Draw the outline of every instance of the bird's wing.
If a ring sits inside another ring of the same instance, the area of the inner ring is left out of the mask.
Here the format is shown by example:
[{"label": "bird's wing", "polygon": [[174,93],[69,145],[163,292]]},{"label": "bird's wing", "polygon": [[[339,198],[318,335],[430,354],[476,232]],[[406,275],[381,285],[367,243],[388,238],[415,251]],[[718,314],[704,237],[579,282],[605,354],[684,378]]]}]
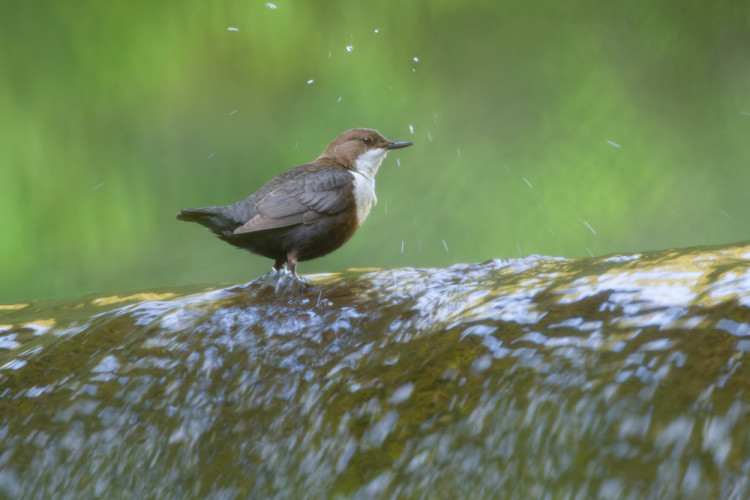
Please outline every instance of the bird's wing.
[{"label": "bird's wing", "polygon": [[354,199],[350,199],[351,174],[344,170],[332,169],[321,169],[300,175],[296,175],[287,182],[282,183],[261,199],[256,205],[257,215],[235,230],[234,235],[301,224],[312,224],[325,215],[334,215],[346,209]]}]

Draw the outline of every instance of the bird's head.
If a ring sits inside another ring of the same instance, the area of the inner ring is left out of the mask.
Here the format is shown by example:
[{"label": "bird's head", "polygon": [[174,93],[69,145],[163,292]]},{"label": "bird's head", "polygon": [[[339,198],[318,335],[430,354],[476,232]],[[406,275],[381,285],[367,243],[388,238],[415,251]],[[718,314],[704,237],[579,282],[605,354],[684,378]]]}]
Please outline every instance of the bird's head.
[{"label": "bird's head", "polygon": [[327,146],[323,153],[318,157],[317,161],[331,162],[373,178],[386,155],[391,150],[406,147],[414,143],[406,141],[392,141],[383,137],[378,131],[371,129],[358,128],[345,131]]}]

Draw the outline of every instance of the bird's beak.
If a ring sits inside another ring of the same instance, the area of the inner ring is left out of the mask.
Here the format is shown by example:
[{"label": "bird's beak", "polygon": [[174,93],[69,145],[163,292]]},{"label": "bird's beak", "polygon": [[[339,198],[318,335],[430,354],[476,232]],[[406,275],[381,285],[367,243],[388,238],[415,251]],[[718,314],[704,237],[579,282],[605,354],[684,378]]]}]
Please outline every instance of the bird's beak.
[{"label": "bird's beak", "polygon": [[408,141],[393,141],[395,142],[390,142],[387,147],[388,150],[403,148],[409,146],[413,145],[413,143]]}]

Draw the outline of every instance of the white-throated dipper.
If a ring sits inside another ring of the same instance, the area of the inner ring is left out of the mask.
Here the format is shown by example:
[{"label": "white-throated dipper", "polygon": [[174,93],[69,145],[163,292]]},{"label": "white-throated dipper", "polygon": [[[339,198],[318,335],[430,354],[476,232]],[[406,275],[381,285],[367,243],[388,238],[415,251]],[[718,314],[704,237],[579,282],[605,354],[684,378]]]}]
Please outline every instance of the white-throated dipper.
[{"label": "white-throated dipper", "polygon": [[326,255],[342,246],[362,224],[376,201],[374,177],[387,153],[391,150],[410,146],[412,142],[400,142],[388,140],[375,130],[359,128],[346,131],[329,144],[320,156],[311,163],[300,165],[278,175],[248,197],[231,205],[181,210],[177,216],[179,220],[196,222],[206,227],[221,239],[239,248],[273,259],[275,270],[285,268],[296,277],[296,263]]}]

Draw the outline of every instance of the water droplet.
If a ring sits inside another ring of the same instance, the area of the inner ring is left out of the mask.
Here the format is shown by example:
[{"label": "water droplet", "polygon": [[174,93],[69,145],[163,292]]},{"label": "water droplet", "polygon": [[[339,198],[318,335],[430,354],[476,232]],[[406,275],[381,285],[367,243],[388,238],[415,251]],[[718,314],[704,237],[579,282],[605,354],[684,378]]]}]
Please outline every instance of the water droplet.
[{"label": "water droplet", "polygon": [[523,179],[530,188],[533,188],[532,184],[530,182],[526,177],[522,177]]},{"label": "water droplet", "polygon": [[338,97],[337,102],[341,102],[342,101],[342,97],[340,97],[342,96]]},{"label": "water droplet", "polygon": [[429,142],[432,142],[432,137],[430,132],[427,133],[427,134]]},{"label": "water droplet", "polygon": [[731,218],[731,215],[727,212],[723,210],[720,208],[716,207],[716,210],[720,213],[728,218]]},{"label": "water droplet", "polygon": [[447,253],[449,252],[449,250],[446,242],[443,238],[442,242]]},{"label": "water droplet", "polygon": [[488,354],[486,354],[474,360],[471,365],[471,370],[474,372],[480,373],[485,371],[491,367],[492,363],[492,357]]},{"label": "water droplet", "polygon": [[405,242],[406,241],[402,240],[401,249],[401,254],[405,253],[404,252]]},{"label": "water droplet", "polygon": [[237,27],[227,27],[227,30],[230,31],[239,31],[239,28]]},{"label": "water droplet", "polygon": [[417,57],[415,57],[413,58],[414,62],[418,62],[419,60],[419,58]]},{"label": "water droplet", "polygon": [[104,182],[101,183],[96,185],[91,188],[92,190],[96,190],[103,186],[106,183]]},{"label": "water droplet", "polygon": [[119,370],[120,364],[116,356],[112,355],[104,357],[97,366],[93,368],[93,373],[113,372]]},{"label": "water droplet", "polygon": [[391,397],[387,400],[391,404],[398,404],[408,400],[412,393],[414,386],[414,382],[408,382],[395,390]]},{"label": "water droplet", "polygon": [[232,115],[236,114],[238,110],[234,109],[236,110],[231,111],[230,114],[231,115]]},{"label": "water droplet", "polygon": [[273,10],[277,8],[278,7],[274,4],[270,2],[268,2],[265,4],[269,9]]},{"label": "water droplet", "polygon": [[586,221],[579,217],[578,216],[578,220],[586,227],[595,235],[597,234],[593,227]]},{"label": "water droplet", "polygon": [[353,45],[347,45],[346,47],[346,51],[348,52],[352,52],[353,50]]},{"label": "water droplet", "polygon": [[615,147],[619,148],[621,147],[620,145],[613,142],[609,140],[606,141],[606,142]]},{"label": "water droplet", "polygon": [[401,166],[400,162],[400,158],[397,158],[397,166],[399,167]]},{"label": "water droplet", "polygon": [[217,153],[213,152],[208,156],[208,159],[210,159]]},{"label": "water droplet", "polygon": [[377,28],[375,28],[374,31],[375,34],[378,34],[379,33],[379,29]]},{"label": "water droplet", "polygon": [[410,124],[409,127],[410,132],[413,136],[414,132],[414,128],[413,125]]},{"label": "water droplet", "polygon": [[314,79],[310,79],[306,82],[308,85],[313,83],[314,81]]}]

